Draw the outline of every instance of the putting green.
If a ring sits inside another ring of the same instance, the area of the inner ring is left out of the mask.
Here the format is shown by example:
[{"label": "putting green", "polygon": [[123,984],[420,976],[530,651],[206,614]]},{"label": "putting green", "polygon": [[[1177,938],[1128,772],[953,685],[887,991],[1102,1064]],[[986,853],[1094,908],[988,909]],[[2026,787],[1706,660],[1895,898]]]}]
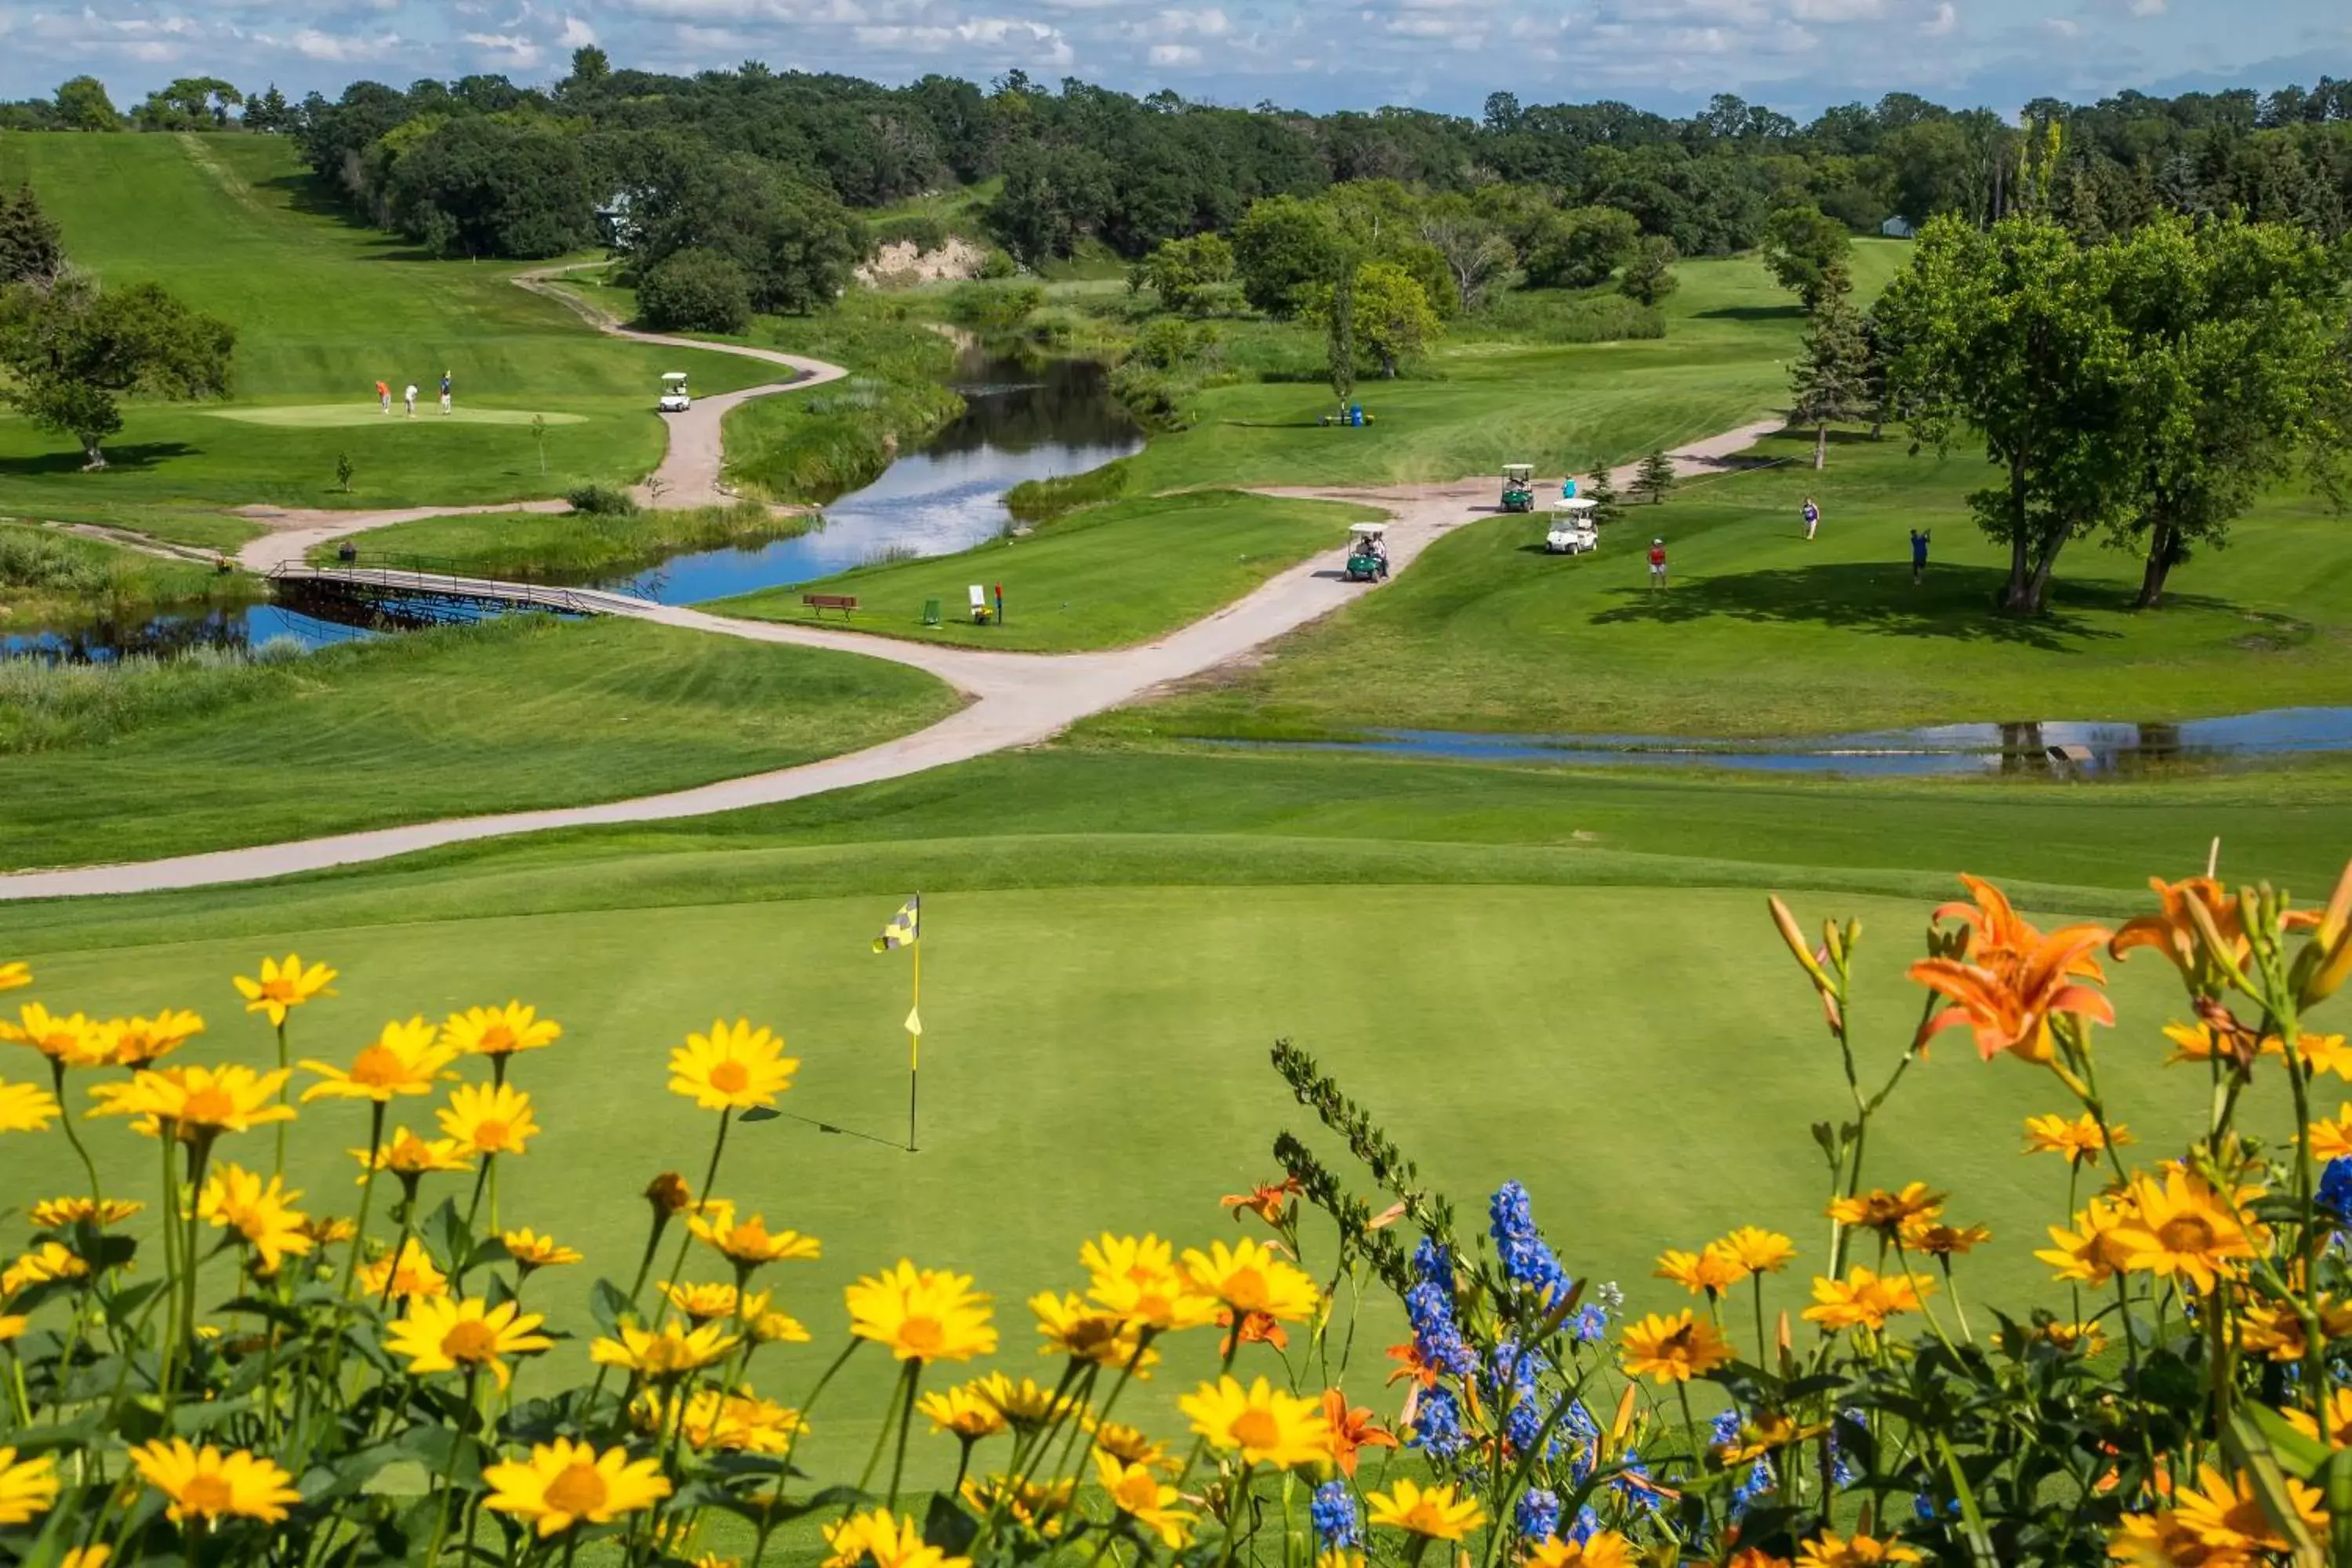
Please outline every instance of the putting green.
[{"label": "putting green", "polygon": [[[341,404],[248,405],[203,410],[211,416],[249,424],[310,428],[360,426],[381,422],[407,422],[397,402],[389,419],[373,402]],[[576,414],[458,405],[444,416],[429,397],[420,394],[418,419],[444,419],[455,424],[527,426],[536,417],[551,426],[585,423],[585,416]]]}]

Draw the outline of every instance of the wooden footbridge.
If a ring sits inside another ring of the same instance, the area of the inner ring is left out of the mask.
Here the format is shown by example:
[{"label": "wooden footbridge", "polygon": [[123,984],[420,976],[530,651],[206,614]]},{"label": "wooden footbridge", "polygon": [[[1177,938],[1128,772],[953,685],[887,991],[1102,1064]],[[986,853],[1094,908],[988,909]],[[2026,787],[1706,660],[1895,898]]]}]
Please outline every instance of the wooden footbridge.
[{"label": "wooden footbridge", "polygon": [[406,558],[396,561],[361,560],[325,567],[285,563],[266,573],[275,597],[293,608],[331,609],[341,612],[327,618],[348,621],[354,617],[399,626],[472,621],[491,614],[522,610],[576,616],[643,614],[651,602],[610,591],[563,584],[479,577],[437,568],[451,564],[423,558]]}]

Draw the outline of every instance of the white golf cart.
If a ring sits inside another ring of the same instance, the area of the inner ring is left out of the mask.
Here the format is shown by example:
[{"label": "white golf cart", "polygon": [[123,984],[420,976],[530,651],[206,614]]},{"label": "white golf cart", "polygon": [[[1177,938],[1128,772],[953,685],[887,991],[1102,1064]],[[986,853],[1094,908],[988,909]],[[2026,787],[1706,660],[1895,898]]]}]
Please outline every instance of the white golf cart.
[{"label": "white golf cart", "polygon": [[690,407],[691,400],[687,388],[687,373],[674,372],[662,374],[663,389],[657,404],[658,411],[665,413],[685,412]]},{"label": "white golf cart", "polygon": [[1551,507],[1549,526],[1545,542],[1545,551],[1549,553],[1583,553],[1597,550],[1600,531],[1592,517],[1598,504],[1590,500],[1578,498],[1558,501]]}]

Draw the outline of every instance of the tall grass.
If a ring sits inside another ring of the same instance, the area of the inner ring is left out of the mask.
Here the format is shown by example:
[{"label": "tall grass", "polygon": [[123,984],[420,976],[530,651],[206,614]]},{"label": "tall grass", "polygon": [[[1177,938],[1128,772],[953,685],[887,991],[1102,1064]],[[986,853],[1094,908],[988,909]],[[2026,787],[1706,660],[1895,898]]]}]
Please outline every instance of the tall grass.
[{"label": "tall grass", "polygon": [[1046,521],[1077,510],[1121,499],[1127,494],[1132,477],[1132,459],[1122,458],[1099,467],[1076,474],[1024,481],[1006,492],[1005,507],[1015,521],[1028,524]]},{"label": "tall grass", "polygon": [[[367,531],[350,540],[361,564],[403,565],[514,580],[583,581],[634,572],[682,552],[754,545],[797,535],[819,524],[814,517],[777,513],[762,503],[748,500],[723,507],[640,510],[625,514],[581,512],[470,515],[425,520]],[[335,564],[338,546],[326,544],[310,552],[317,564]]]},{"label": "tall grass", "polygon": [[110,543],[28,524],[0,522],[0,625],[23,625],[32,621],[130,620],[168,602],[246,596],[250,584],[223,576],[196,563],[168,561],[131,552]]},{"label": "tall grass", "polygon": [[818,317],[770,319],[764,323],[779,346],[853,367],[853,378],[814,393],[752,400],[730,412],[724,423],[730,477],[740,487],[774,501],[821,503],[870,482],[902,451],[920,443],[963,411],[963,400],[946,385],[957,352],[946,337],[913,320],[905,303],[852,291],[835,310]]},{"label": "tall grass", "polygon": [[294,668],[307,656],[293,639],[274,639],[255,649],[199,647],[173,657],[131,656],[106,662],[79,664],[26,658],[0,659],[0,754],[34,752],[104,742],[134,730],[169,720],[196,718],[263,697],[293,696],[305,683]]}]

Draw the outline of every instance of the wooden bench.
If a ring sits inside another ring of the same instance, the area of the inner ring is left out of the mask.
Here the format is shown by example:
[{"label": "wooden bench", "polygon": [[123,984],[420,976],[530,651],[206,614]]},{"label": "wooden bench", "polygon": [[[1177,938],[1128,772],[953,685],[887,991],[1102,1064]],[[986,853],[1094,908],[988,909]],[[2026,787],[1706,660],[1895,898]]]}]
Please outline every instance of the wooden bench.
[{"label": "wooden bench", "polygon": [[840,610],[846,618],[859,607],[859,601],[856,596],[834,595],[809,594],[802,595],[802,602],[820,617],[825,610]]}]

